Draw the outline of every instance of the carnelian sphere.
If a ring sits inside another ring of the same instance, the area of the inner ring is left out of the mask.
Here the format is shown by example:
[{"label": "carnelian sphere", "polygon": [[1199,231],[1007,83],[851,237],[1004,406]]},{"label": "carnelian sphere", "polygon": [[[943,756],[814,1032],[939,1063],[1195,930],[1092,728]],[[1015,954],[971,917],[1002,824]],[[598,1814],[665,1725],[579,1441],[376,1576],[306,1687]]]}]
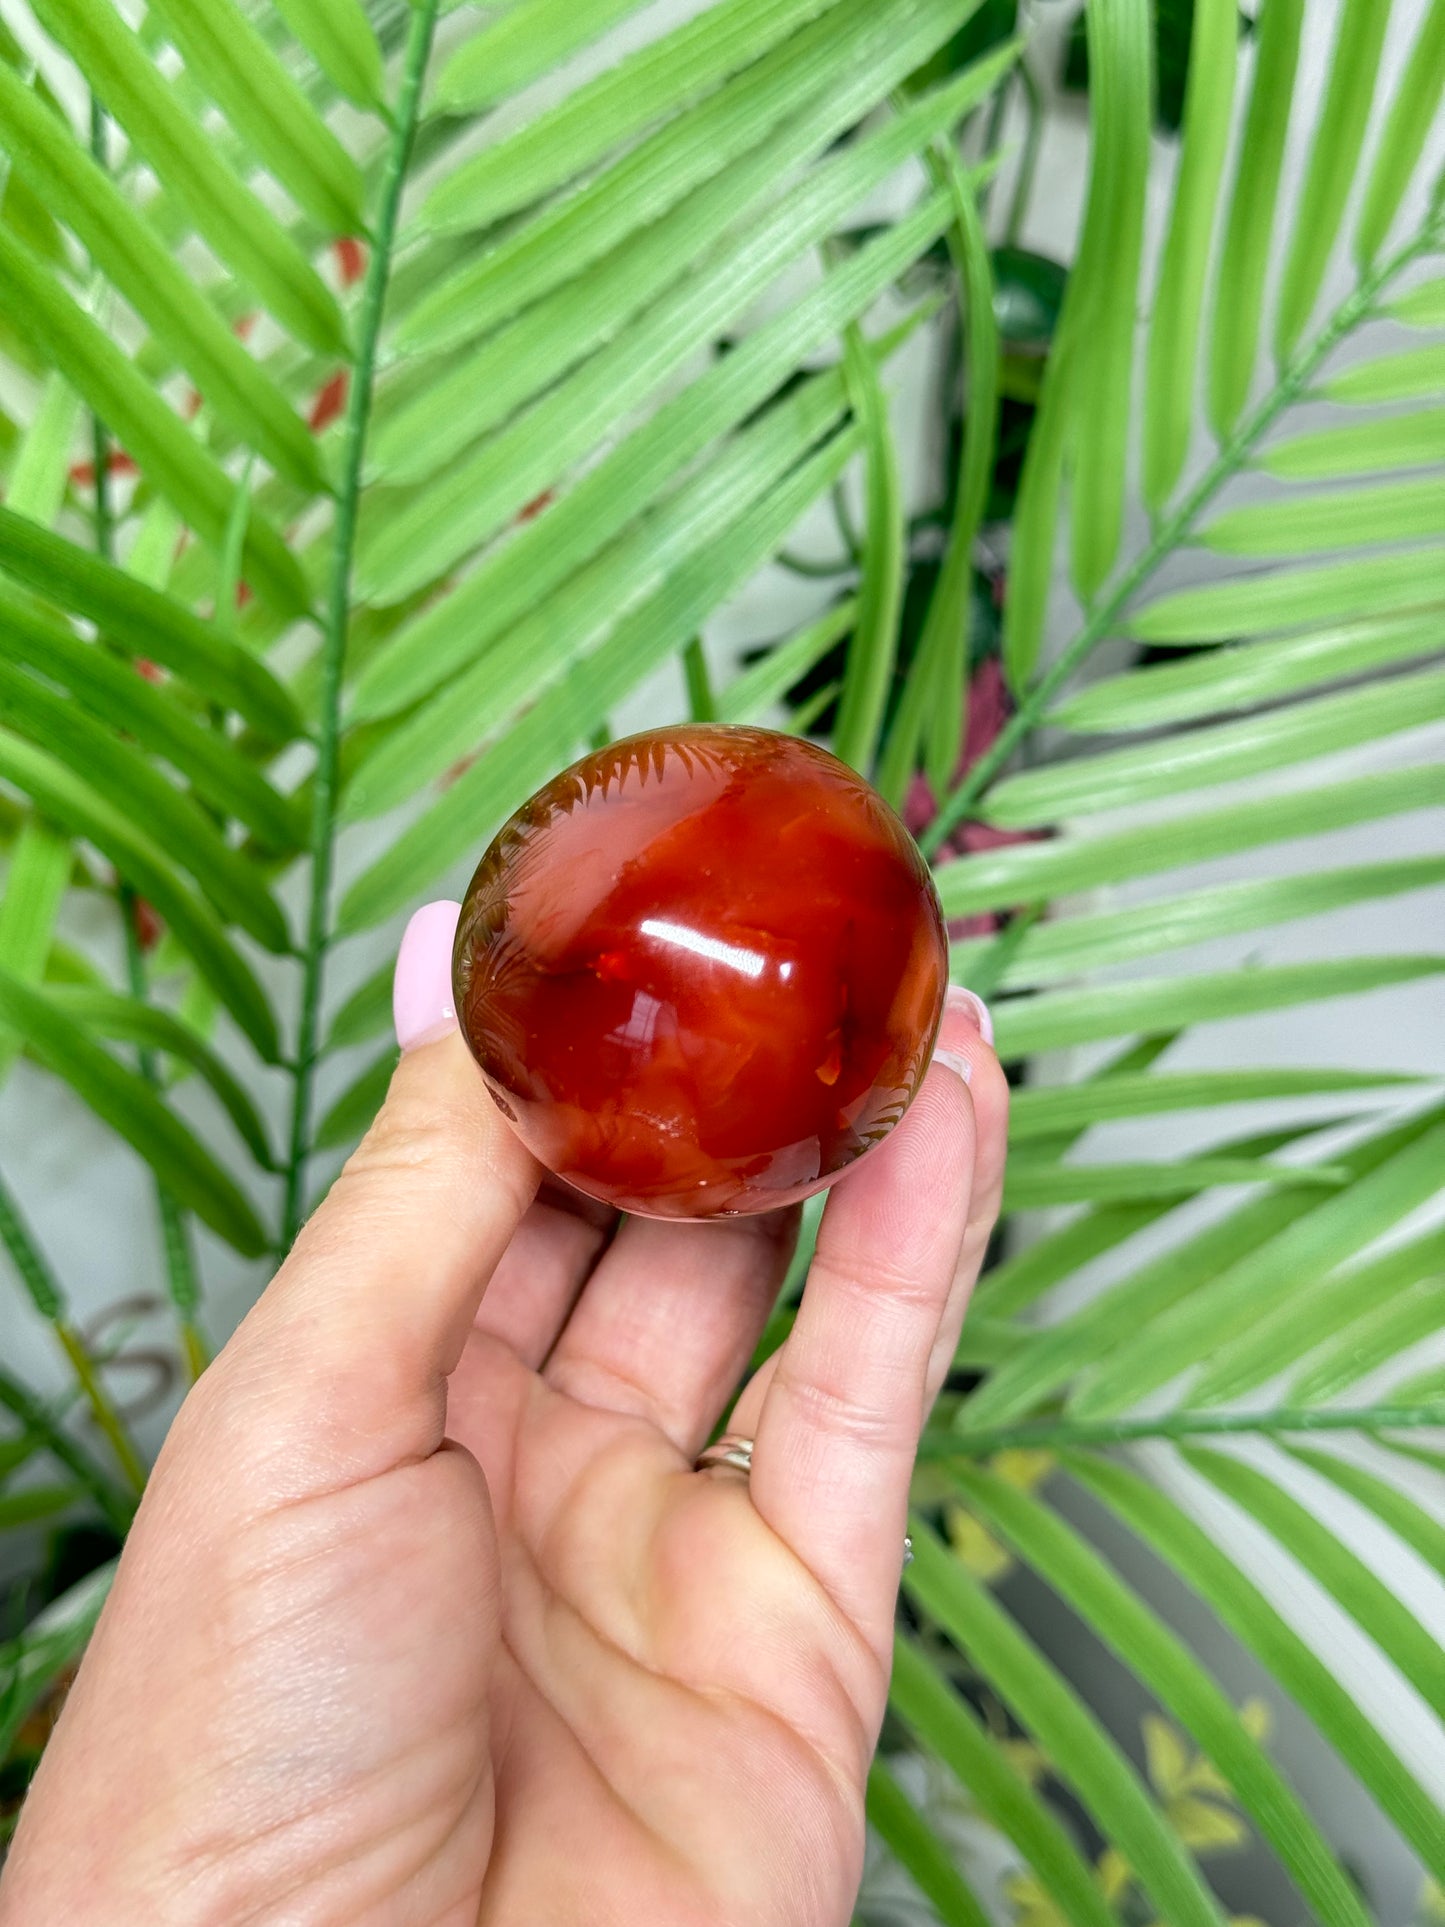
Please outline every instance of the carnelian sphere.
[{"label": "carnelian sphere", "polygon": [[756,728],[697,725],[645,733],[586,757],[553,779],[510,819],[483,857],[465,896],[454,951],[454,990],[461,1026],[493,1096],[541,1163],[580,1190],[635,1214],[681,1219],[766,1211],[821,1189],[888,1134],[913,1098],[933,1049],[947,978],[946,934],[930,874],[900,819],[865,781],[831,754],[798,738]]}]

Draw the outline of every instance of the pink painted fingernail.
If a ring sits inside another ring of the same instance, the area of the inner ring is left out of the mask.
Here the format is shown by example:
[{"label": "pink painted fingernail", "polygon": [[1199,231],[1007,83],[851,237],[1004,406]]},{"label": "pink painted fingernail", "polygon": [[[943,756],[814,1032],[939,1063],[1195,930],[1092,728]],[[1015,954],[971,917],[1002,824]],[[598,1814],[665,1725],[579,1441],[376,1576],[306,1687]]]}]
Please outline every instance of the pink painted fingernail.
[{"label": "pink painted fingernail", "polygon": [[457,1026],[452,987],[452,951],[461,905],[453,900],[437,900],[422,907],[410,918],[399,948],[393,987],[393,1015],[398,1044],[403,1052],[442,1037]]},{"label": "pink painted fingernail", "polygon": [[973,1024],[987,1044],[992,1045],[994,1040],[994,1027],[988,1007],[978,995],[965,987],[953,985],[947,989],[945,1001],[945,1017],[951,1013],[955,1013]]}]

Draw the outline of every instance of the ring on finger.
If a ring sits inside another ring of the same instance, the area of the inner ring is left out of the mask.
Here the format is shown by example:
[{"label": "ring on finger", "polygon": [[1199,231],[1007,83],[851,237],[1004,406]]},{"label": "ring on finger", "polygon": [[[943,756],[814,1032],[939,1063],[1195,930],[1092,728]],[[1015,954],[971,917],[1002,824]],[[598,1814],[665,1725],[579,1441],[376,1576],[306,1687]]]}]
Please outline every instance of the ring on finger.
[{"label": "ring on finger", "polygon": [[[702,1451],[694,1462],[694,1471],[725,1469],[739,1472],[746,1478],[750,1475],[755,1442],[752,1438],[736,1434],[724,1434]],[[914,1553],[911,1537],[905,1535],[903,1546],[903,1562],[904,1568],[913,1561]]]}]

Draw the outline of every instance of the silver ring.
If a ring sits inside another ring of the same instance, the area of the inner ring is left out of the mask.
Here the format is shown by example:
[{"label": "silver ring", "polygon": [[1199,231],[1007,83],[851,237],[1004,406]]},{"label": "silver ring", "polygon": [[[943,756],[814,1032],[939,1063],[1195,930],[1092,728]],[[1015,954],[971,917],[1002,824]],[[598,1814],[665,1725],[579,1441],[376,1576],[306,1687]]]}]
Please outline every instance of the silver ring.
[{"label": "silver ring", "polygon": [[718,1466],[725,1466],[741,1472],[746,1476],[750,1474],[755,1441],[744,1436],[726,1434],[704,1449],[695,1462],[694,1469],[699,1471]]},{"label": "silver ring", "polygon": [[[746,1477],[750,1475],[755,1442],[751,1438],[740,1435],[725,1434],[703,1450],[695,1460],[694,1469],[699,1471],[722,1466],[741,1472]],[[911,1536],[905,1536],[903,1544],[903,1567],[907,1567],[915,1557]]]}]

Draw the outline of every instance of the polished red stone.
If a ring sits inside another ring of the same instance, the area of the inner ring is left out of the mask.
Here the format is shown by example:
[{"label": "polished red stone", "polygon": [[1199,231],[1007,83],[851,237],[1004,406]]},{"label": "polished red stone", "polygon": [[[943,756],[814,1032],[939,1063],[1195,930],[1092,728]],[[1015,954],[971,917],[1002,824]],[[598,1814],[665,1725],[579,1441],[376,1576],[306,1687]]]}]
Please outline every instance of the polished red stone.
[{"label": "polished red stone", "polygon": [[587,757],[551,781],[507,823],[484,857],[466,893],[454,952],[455,1007],[492,1093],[540,1161],[579,1189],[637,1214],[688,1218],[767,1210],[818,1190],[888,1134],[912,1099],[933,1046],[947,977],[946,937],[930,875],[899,818],[861,778],[830,754],[797,738],[753,728],[693,725],[638,736]]}]

